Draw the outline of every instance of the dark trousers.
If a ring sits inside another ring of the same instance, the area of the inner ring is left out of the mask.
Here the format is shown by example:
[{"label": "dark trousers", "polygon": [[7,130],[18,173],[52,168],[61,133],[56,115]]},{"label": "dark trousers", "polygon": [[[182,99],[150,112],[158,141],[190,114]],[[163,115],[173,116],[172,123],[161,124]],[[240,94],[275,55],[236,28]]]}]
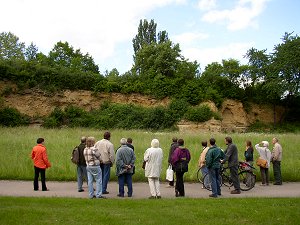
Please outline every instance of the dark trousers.
[{"label": "dark trousers", "polygon": [[269,184],[269,169],[267,168],[260,167],[261,176],[262,184],[270,185]]},{"label": "dark trousers", "polygon": [[184,184],[183,175],[184,177],[184,172],[177,172],[175,173],[176,175],[176,182],[175,191],[176,195],[181,196],[185,196]]},{"label": "dark trousers", "polygon": [[133,190],[132,187],[132,174],[130,173],[126,173],[122,174],[118,176],[119,190],[119,194],[120,196],[124,196],[124,187],[125,183],[127,184],[128,192],[128,197],[131,197],[132,195]]},{"label": "dark trousers", "polygon": [[281,168],[281,162],[279,161],[273,161],[273,166],[274,178],[274,182],[278,184],[282,184]]},{"label": "dark trousers", "polygon": [[39,190],[39,183],[38,185],[39,174],[41,174],[42,189],[43,191],[47,190],[46,183],[45,173],[46,169],[39,168],[34,166],[35,175],[34,178],[34,190]]},{"label": "dark trousers", "polygon": [[230,176],[233,183],[233,185],[235,189],[236,190],[240,190],[240,183],[238,173],[238,167],[237,165],[235,166],[230,167]]}]

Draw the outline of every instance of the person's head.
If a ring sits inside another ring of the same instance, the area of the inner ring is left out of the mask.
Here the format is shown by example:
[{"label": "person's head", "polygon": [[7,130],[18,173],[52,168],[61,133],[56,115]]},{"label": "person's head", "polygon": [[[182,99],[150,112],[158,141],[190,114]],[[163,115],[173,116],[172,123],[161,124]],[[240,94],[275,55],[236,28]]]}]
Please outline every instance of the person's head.
[{"label": "person's head", "polygon": [[127,139],[125,138],[121,138],[120,143],[122,145],[126,145],[127,141]]},{"label": "person's head", "polygon": [[275,137],[272,139],[272,144],[275,145],[273,144],[278,143],[279,140]]},{"label": "person's head", "polygon": [[86,143],[86,139],[88,139],[84,136],[82,137],[81,138],[81,143],[84,144]]},{"label": "person's head", "polygon": [[127,138],[127,142],[128,144],[132,144],[133,141],[132,138],[128,137],[130,138]]},{"label": "person's head", "polygon": [[87,147],[91,147],[94,146],[95,142],[95,138],[93,137],[88,137],[86,140],[86,145]]},{"label": "person's head", "polygon": [[184,140],[182,139],[178,139],[178,141],[177,141],[179,146],[184,146]]},{"label": "person's head", "polygon": [[159,146],[159,140],[157,139],[153,139],[151,142],[151,147],[156,148],[160,147]]},{"label": "person's head", "polygon": [[246,143],[247,148],[248,147],[252,147],[252,144],[250,140],[247,140]]},{"label": "person's head", "polygon": [[178,137],[173,137],[172,139],[173,143],[176,143],[178,139],[176,138]]},{"label": "person's head", "polygon": [[105,139],[110,140],[111,134],[109,131],[106,131],[103,136],[104,138]]},{"label": "person's head", "polygon": [[269,142],[267,141],[262,141],[262,145],[263,147],[267,147],[268,149],[269,145]]},{"label": "person's head", "polygon": [[37,140],[37,144],[42,144],[44,142],[44,138],[38,138]]},{"label": "person's head", "polygon": [[225,138],[225,144],[227,145],[232,143],[232,138],[228,136],[228,137]]},{"label": "person's head", "polygon": [[203,147],[207,147],[207,141],[202,141],[202,143],[201,143]]},{"label": "person's head", "polygon": [[215,138],[210,138],[210,140],[209,141],[211,146],[215,145],[216,142]]}]

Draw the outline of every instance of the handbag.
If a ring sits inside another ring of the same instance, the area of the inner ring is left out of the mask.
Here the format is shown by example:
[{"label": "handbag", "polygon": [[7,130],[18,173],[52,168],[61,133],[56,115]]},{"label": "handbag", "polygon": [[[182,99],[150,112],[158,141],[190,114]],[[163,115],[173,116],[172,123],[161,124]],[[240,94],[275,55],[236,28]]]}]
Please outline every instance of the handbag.
[{"label": "handbag", "polygon": [[267,160],[263,159],[259,157],[256,161],[256,165],[262,167],[263,168],[267,168]]},{"label": "handbag", "polygon": [[166,180],[171,181],[173,181],[174,173],[174,171],[172,169],[172,165],[170,164],[166,171]]},{"label": "handbag", "polygon": [[143,169],[145,169],[146,163],[146,161],[143,161],[142,168]]}]

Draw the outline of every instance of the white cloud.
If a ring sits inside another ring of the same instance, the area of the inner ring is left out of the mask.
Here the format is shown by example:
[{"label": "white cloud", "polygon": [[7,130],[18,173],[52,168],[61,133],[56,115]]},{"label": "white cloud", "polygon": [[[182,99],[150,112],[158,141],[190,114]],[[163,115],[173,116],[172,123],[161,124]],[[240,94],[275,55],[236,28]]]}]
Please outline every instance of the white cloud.
[{"label": "white cloud", "polygon": [[256,19],[263,11],[266,4],[269,0],[239,0],[236,5],[233,9],[217,10],[213,10],[209,11],[203,15],[202,20],[206,22],[213,23],[222,23],[227,24],[227,28],[230,30],[237,30],[244,29],[250,26],[255,27],[257,26]]},{"label": "white cloud", "polygon": [[198,5],[199,9],[204,10],[210,10],[216,7],[216,0],[200,0],[198,3]]},{"label": "white cloud", "polygon": [[213,62],[217,62],[221,63],[223,59],[234,59],[239,60],[242,64],[246,63],[246,59],[242,59],[241,57],[246,54],[247,50],[254,46],[253,42],[249,43],[232,43],[225,46],[216,47],[212,48],[186,48],[182,50],[183,54],[184,55],[192,61],[197,60],[200,64],[201,69],[204,70],[206,66],[207,65]]},{"label": "white cloud", "polygon": [[[20,41],[25,42],[27,46],[32,42],[36,44],[39,50],[47,54],[58,41],[66,41],[76,49],[80,48],[83,53],[87,52],[94,58],[96,63],[101,67],[101,63],[106,60],[113,58],[119,44],[124,43],[130,43],[137,31],[140,18],[144,18],[147,13],[156,8],[166,6],[170,4],[185,4],[187,0],[130,0],[126,1],[120,0],[111,0],[107,1],[101,0],[42,0],[12,0],[1,2],[0,26],[0,32],[11,32],[20,38]],[[127,50],[123,50],[126,58]],[[131,49],[133,45],[129,45]]]}]

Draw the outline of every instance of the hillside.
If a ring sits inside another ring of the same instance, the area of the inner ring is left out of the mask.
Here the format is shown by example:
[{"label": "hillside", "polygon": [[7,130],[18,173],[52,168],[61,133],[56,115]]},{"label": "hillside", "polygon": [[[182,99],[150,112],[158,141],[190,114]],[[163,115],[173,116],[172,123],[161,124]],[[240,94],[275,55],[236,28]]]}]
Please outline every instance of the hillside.
[{"label": "hillside", "polygon": [[[15,85],[7,82],[0,82],[0,89],[1,93],[6,90],[11,89],[10,93],[2,97],[2,106],[15,108],[22,113],[32,117],[40,117],[49,115],[55,107],[59,107],[63,108],[67,106],[72,105],[82,108],[87,111],[98,108],[104,101],[108,101],[125,104],[135,104],[147,107],[151,107],[161,105],[169,105],[170,99],[166,98],[162,100],[157,100],[148,96],[144,96],[139,94],[133,94],[125,95],[118,93],[103,93],[94,95],[89,91],[65,91],[53,94],[50,95],[40,90],[34,89],[28,89],[18,93]],[[248,126],[256,121],[260,121],[266,123],[272,123],[274,119],[274,113],[271,105],[265,105],[251,104],[246,110],[242,103],[240,102],[228,99],[223,102],[222,106],[218,109],[213,102],[207,102],[201,104],[207,104],[213,111],[217,111],[222,117],[222,121],[215,120],[213,119],[204,123],[193,123],[186,121],[181,121],[178,125],[179,130],[183,130],[216,131],[234,131],[243,132]],[[275,117],[278,122],[285,110],[281,107],[277,107]]]}]

